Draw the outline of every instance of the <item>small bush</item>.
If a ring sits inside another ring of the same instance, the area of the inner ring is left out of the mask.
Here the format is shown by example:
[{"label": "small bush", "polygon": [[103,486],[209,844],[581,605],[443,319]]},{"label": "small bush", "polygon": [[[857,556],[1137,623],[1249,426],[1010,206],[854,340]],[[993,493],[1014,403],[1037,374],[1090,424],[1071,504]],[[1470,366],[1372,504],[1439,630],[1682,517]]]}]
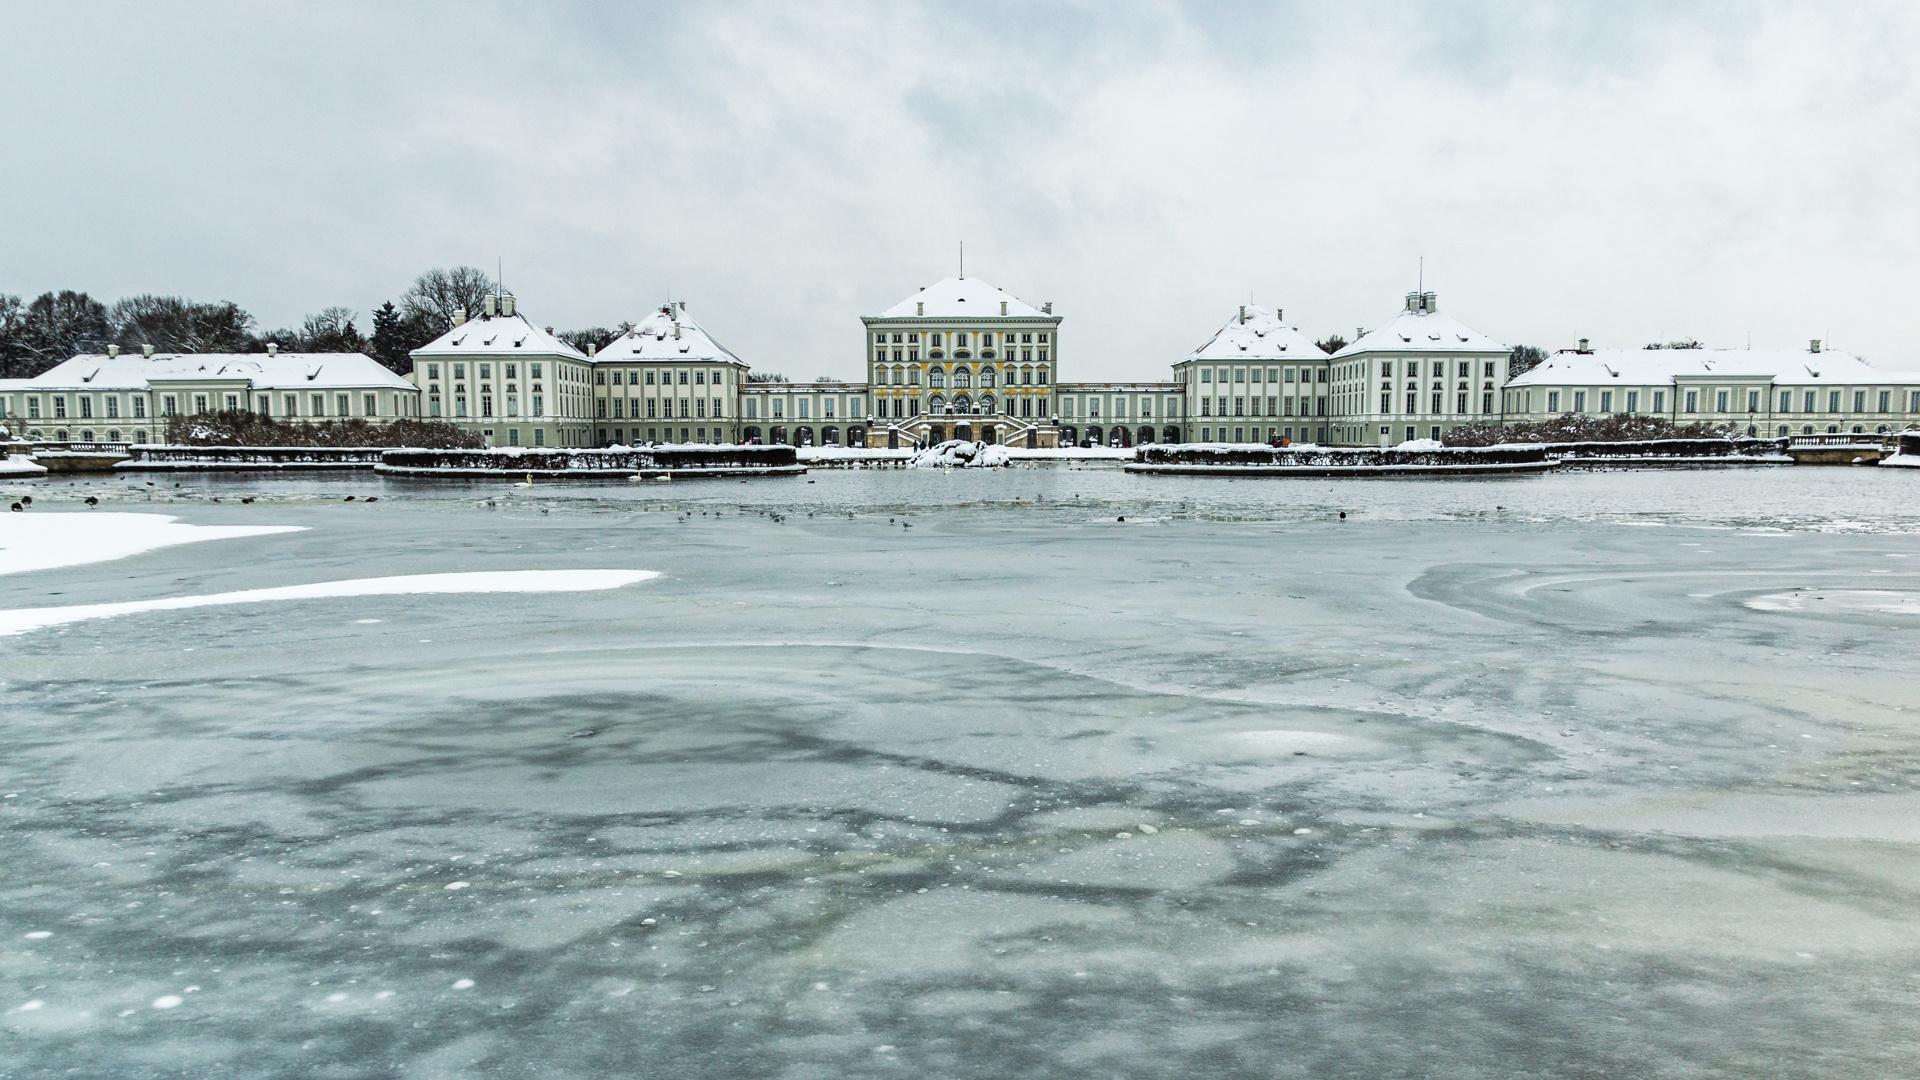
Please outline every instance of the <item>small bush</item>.
[{"label": "small bush", "polygon": [[324,421],[317,424],[289,423],[243,411],[227,411],[208,415],[169,417],[165,440],[173,445],[325,447],[405,447],[427,449],[478,449],[484,447],[484,439],[443,422],[403,418],[383,425],[358,418]]}]

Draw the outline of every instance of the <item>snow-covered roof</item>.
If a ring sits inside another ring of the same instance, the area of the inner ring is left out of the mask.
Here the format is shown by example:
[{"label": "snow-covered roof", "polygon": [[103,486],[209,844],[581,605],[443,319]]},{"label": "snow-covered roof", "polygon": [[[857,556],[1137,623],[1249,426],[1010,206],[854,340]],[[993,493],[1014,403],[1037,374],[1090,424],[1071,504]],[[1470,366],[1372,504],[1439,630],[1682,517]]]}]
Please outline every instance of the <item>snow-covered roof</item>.
[{"label": "snow-covered roof", "polygon": [[1329,357],[1310,339],[1282,321],[1274,310],[1248,308],[1233,317],[1208,341],[1195,349],[1178,363],[1197,361],[1282,361],[1325,360]]},{"label": "snow-covered roof", "polygon": [[1438,312],[1433,292],[1409,294],[1408,306],[1388,323],[1365,334],[1332,355],[1335,360],[1368,353],[1504,353],[1510,351],[1508,347],[1466,326],[1450,316]]},{"label": "snow-covered roof", "polygon": [[362,353],[278,353],[274,355],[263,353],[157,353],[149,357],[137,354],[80,354],[27,381],[21,390],[146,390],[154,380],[246,380],[255,388],[335,387],[413,389],[413,384]]},{"label": "snow-covered roof", "polygon": [[1838,351],[1719,349],[1621,349],[1556,353],[1531,370],[1509,381],[1510,386],[1578,384],[1599,386],[1614,382],[1639,385],[1671,383],[1676,377],[1770,378],[1778,382],[1841,385],[1920,381],[1920,373],[1887,372],[1873,367],[1848,353]]},{"label": "snow-covered roof", "polygon": [[413,351],[411,355],[418,357],[451,357],[507,355],[529,355],[558,356],[569,359],[586,360],[585,355],[547,331],[531,324],[522,314],[478,316],[454,327],[433,341]]},{"label": "snow-covered roof", "polygon": [[699,323],[688,316],[677,304],[661,306],[626,333],[596,353],[593,360],[614,362],[635,361],[714,362],[744,364],[736,355],[716,341]]},{"label": "snow-covered roof", "polygon": [[[1059,317],[1048,314],[979,278],[946,278],[923,289],[871,318],[884,319],[914,318],[965,319],[986,319],[1009,318],[1055,320]],[[1007,306],[1003,315],[1001,307],[1003,303]]]}]

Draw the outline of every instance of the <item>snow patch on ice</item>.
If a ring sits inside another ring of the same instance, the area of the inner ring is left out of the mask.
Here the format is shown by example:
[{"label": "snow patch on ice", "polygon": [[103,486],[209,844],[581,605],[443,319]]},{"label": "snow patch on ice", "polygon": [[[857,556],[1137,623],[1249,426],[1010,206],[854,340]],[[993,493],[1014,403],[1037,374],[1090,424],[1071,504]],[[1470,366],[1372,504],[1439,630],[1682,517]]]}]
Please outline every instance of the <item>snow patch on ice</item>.
[{"label": "snow patch on ice", "polygon": [[252,526],[202,526],[182,523],[172,516],[140,513],[69,512],[8,515],[0,519],[0,574],[57,568],[115,560],[169,546],[211,540],[304,531],[304,527],[272,525]]},{"label": "snow patch on ice", "polygon": [[1879,614],[1920,615],[1920,594],[1887,590],[1825,590],[1819,591],[1768,594],[1747,600],[1745,606],[1759,611],[1792,612],[1872,613]]},{"label": "snow patch on ice", "polygon": [[347,580],[164,599],[0,611],[0,636],[16,635],[55,625],[160,610],[174,610],[210,606],[329,598],[433,594],[585,592],[612,589],[658,577],[656,571],[595,569],[589,570],[505,571],[430,574]]}]

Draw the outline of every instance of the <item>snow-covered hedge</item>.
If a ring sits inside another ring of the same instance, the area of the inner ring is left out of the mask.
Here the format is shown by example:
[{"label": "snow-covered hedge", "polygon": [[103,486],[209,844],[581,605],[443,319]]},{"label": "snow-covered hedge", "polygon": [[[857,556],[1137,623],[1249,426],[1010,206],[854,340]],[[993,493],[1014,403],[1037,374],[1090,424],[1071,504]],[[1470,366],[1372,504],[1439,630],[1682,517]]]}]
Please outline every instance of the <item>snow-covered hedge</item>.
[{"label": "snow-covered hedge", "polygon": [[914,457],[912,463],[915,467],[926,468],[959,467],[970,468],[1003,467],[1011,463],[1011,456],[1004,445],[954,440],[949,440],[923,450]]}]

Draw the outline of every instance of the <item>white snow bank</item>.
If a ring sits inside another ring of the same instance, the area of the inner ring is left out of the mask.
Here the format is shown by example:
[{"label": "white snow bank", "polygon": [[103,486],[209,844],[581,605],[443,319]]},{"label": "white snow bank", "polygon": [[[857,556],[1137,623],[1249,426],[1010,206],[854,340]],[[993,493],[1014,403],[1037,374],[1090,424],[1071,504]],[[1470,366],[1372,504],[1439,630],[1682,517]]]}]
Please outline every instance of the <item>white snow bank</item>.
[{"label": "white snow bank", "polygon": [[1920,455],[1910,455],[1897,454],[1883,459],[1878,464],[1882,466],[1920,468]]},{"label": "white snow bank", "polygon": [[921,468],[959,467],[970,468],[1001,467],[1010,463],[1010,455],[1006,447],[998,444],[949,440],[922,451],[913,458],[912,465]]},{"label": "white snow bank", "polygon": [[915,456],[915,451],[908,448],[864,448],[828,445],[797,448],[797,459],[802,462],[908,460]]},{"label": "white snow bank", "polygon": [[1744,606],[1761,611],[1849,614],[1858,613],[1920,615],[1920,593],[1885,590],[1819,590],[1764,595],[1747,600]]},{"label": "white snow bank", "polygon": [[1407,440],[1395,445],[1393,449],[1407,451],[1428,451],[1445,449],[1444,444],[1439,440],[1427,438]]},{"label": "white snow bank", "polygon": [[22,455],[9,454],[0,460],[0,477],[9,478],[35,478],[43,476],[48,472],[47,468]]},{"label": "white snow bank", "polygon": [[1135,455],[1135,448],[1102,446],[1095,447],[1026,448],[1008,445],[1007,450],[1010,456],[1015,459],[1054,460],[1106,460],[1132,460]]},{"label": "white snow bank", "polygon": [[302,531],[300,526],[201,526],[182,523],[172,516],[140,513],[56,512],[33,511],[0,516],[0,574],[55,568],[114,560],[169,546],[200,541]]},{"label": "white snow bank", "polygon": [[347,580],[165,599],[0,611],[0,636],[14,635],[61,624],[160,610],[173,610],[210,606],[328,598],[428,594],[579,592],[612,589],[660,576],[652,570],[592,570],[504,571],[430,574]]}]

